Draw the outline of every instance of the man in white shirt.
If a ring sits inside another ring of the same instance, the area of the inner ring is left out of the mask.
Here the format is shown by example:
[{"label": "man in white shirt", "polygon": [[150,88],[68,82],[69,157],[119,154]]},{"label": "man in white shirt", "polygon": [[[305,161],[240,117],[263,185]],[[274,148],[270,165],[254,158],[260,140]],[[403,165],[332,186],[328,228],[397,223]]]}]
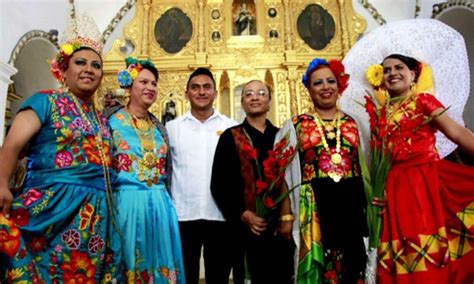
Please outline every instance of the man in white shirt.
[{"label": "man in white shirt", "polygon": [[204,249],[205,279],[208,284],[218,283],[216,284],[228,283],[231,266],[230,255],[225,248],[230,245],[226,236],[229,231],[227,225],[210,192],[210,182],[212,165],[215,150],[220,134],[226,129],[238,123],[216,111],[213,107],[213,102],[217,94],[214,77],[207,68],[198,68],[190,76],[187,84],[186,95],[190,102],[191,108],[187,113],[167,123],[166,127],[169,134],[173,168],[171,192],[177,211],[180,229],[186,278],[187,284],[197,284],[199,280],[199,264],[202,247]]}]

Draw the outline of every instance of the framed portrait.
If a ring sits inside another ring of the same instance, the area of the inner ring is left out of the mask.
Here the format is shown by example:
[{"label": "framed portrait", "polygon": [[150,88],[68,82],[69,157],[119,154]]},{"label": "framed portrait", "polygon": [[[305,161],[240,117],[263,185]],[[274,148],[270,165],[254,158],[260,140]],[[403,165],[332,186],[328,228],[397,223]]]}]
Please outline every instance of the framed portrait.
[{"label": "framed portrait", "polygon": [[157,21],[155,25],[155,39],[162,49],[168,53],[177,53],[182,50],[185,46],[190,40],[193,32],[193,27],[191,19],[184,13],[181,9],[174,7],[165,12]]},{"label": "framed portrait", "polygon": [[322,50],[328,45],[335,35],[335,27],[336,27],[334,19],[326,9],[317,4],[310,4],[299,14],[297,21],[297,30],[300,38],[314,50]]}]

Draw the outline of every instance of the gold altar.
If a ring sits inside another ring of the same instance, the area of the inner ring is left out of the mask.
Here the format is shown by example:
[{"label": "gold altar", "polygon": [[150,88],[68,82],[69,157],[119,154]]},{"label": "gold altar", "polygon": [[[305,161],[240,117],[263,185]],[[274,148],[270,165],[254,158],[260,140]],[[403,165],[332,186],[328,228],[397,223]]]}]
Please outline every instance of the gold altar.
[{"label": "gold altar", "polygon": [[118,88],[116,81],[117,70],[124,67],[124,57],[129,56],[153,60],[161,74],[158,83],[158,99],[151,110],[157,117],[161,117],[165,104],[171,99],[175,102],[178,116],[188,109],[188,103],[185,97],[186,82],[190,73],[197,67],[208,67],[214,74],[216,81],[216,87],[219,93],[215,105],[219,111],[239,121],[244,117],[240,107],[240,92],[242,84],[252,79],[264,80],[273,90],[272,108],[268,118],[278,125],[294,114],[310,110],[311,102],[301,81],[302,76],[309,61],[315,57],[330,58],[342,58],[366,28],[366,21],[353,10],[352,1],[346,0],[303,1],[289,0],[239,0],[235,1],[219,0],[182,0],[178,1],[154,0],[137,0],[134,18],[124,26],[122,33],[122,37],[114,41],[111,49],[104,57],[105,74],[102,87],[109,90]]}]

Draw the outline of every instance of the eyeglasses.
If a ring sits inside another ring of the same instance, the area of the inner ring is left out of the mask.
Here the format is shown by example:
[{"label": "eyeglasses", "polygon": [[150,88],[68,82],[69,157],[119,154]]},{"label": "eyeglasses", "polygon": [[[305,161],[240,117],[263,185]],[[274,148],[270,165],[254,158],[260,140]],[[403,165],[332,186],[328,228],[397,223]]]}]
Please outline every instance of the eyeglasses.
[{"label": "eyeglasses", "polygon": [[256,91],[252,90],[246,90],[243,95],[245,99],[246,98],[253,97],[251,96],[257,95],[257,97],[264,97],[268,94],[267,93],[264,89],[261,89]]}]

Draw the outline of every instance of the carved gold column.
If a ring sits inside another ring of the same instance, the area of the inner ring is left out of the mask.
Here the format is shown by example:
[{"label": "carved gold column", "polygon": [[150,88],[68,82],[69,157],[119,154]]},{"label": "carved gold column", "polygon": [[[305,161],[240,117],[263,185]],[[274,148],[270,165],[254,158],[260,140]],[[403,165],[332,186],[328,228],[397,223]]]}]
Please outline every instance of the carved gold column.
[{"label": "carved gold column", "polygon": [[285,17],[284,23],[285,27],[285,48],[288,50],[292,50],[293,48],[292,35],[290,17],[290,12],[291,14],[290,7],[290,0],[285,0],[283,1],[284,5],[284,9]]},{"label": "carved gold column", "polygon": [[148,51],[149,43],[149,32],[150,14],[151,0],[143,0],[143,6],[142,33],[142,37],[141,52],[140,56],[147,57],[148,57],[149,53]]},{"label": "carved gold column", "polygon": [[299,80],[298,74],[297,70],[298,66],[297,64],[287,65],[288,71],[288,81],[290,97],[290,109],[291,115],[299,114],[298,105],[297,84]]},{"label": "carved gold column", "polygon": [[338,0],[339,7],[340,13],[341,24],[340,26],[342,33],[342,49],[343,53],[342,56],[346,55],[350,48],[349,30],[348,23],[345,10],[345,5],[344,0]]},{"label": "carved gold column", "polygon": [[296,60],[296,53],[294,49],[293,38],[292,25],[290,16],[291,12],[290,0],[285,0],[283,1],[284,5],[284,12],[285,16],[284,21],[285,39],[284,37],[285,45],[285,54],[286,62],[295,62]]},{"label": "carved gold column", "polygon": [[198,17],[197,22],[198,20],[198,25],[197,35],[198,33],[197,42],[197,51],[195,55],[196,65],[200,66],[206,63],[206,54],[204,49],[205,43],[205,38],[204,16],[204,10],[205,0],[199,0],[197,4],[198,4],[198,11],[199,9]]},{"label": "carved gold column", "polygon": [[198,17],[198,24],[199,22],[198,29],[198,53],[203,52],[204,52],[204,18],[203,20],[204,14],[203,10],[204,6],[204,2],[203,0],[199,0],[198,3],[199,12]]}]

